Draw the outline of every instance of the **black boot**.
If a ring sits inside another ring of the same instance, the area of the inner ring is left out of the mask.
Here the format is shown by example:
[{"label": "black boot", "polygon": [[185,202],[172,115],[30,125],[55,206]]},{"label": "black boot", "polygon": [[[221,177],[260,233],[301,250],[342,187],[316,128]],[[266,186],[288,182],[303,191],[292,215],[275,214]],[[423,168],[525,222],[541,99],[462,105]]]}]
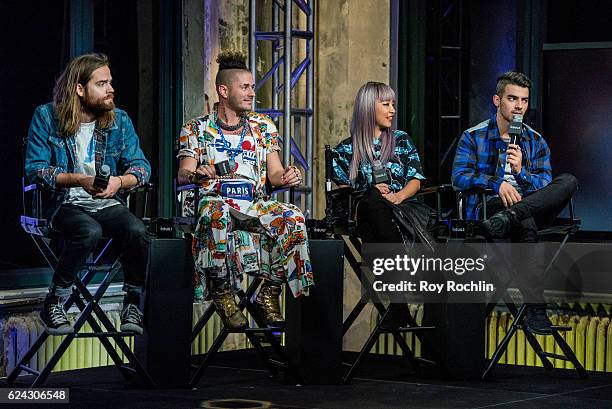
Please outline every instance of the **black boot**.
[{"label": "black boot", "polygon": [[493,238],[507,238],[512,230],[519,222],[518,215],[513,209],[510,208],[497,213],[487,220],[483,221],[481,225],[488,234]]},{"label": "black boot", "polygon": [[231,289],[229,283],[226,282],[220,285],[209,286],[209,292],[215,306],[216,310],[219,315],[224,326],[230,330],[238,330],[246,328],[248,325],[248,321],[246,317],[240,309],[235,299],[234,293]]},{"label": "black boot", "polygon": [[527,310],[524,322],[526,327],[532,332],[536,334],[543,335],[548,335],[552,334],[552,323],[548,317],[546,311],[546,304],[532,304],[527,307]]}]

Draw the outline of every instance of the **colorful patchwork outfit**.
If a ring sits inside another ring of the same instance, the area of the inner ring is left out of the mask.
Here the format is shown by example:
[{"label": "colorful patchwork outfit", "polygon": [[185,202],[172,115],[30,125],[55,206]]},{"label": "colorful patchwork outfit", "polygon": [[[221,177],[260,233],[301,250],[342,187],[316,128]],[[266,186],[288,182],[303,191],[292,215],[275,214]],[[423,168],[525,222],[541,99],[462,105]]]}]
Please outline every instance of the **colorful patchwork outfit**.
[{"label": "colorful patchwork outfit", "polygon": [[[213,114],[193,119],[184,125],[180,134],[178,158],[192,157],[198,160],[198,166],[218,164],[228,160],[231,171],[230,177],[201,181],[196,229],[194,233],[193,250],[196,271],[200,277],[223,279],[241,278],[242,273],[259,276],[272,281],[282,282],[286,280],[295,298],[308,292],[309,286],[314,285],[309,257],[304,216],[296,206],[279,202],[270,198],[266,193],[266,159],[268,154],[279,151],[276,126],[268,116],[252,112],[247,113],[247,124],[240,135],[226,134],[216,123],[216,110]],[[193,195],[185,199],[184,211],[188,213],[194,199]]]}]

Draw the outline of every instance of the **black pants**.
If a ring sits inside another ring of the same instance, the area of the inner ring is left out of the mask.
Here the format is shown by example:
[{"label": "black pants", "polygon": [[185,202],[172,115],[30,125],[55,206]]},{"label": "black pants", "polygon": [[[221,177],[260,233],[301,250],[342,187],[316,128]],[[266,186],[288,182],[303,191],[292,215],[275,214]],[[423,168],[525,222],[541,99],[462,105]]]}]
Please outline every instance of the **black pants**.
[{"label": "black pants", "polygon": [[53,275],[52,283],[60,287],[70,287],[73,283],[77,272],[81,270],[88,256],[95,248],[102,236],[113,238],[113,251],[122,252],[121,262],[123,267],[125,284],[129,287],[140,287],[144,286],[150,240],[148,233],[142,221],[130,212],[128,208],[122,205],[116,205],[94,212],[87,212],[76,206],[62,205],[52,221],[53,228],[59,232],[63,243],[57,268]]},{"label": "black pants", "polygon": [[[403,243],[403,238],[395,218],[392,208],[387,201],[376,188],[370,188],[360,200],[357,206],[356,216],[358,232],[361,238],[364,243]],[[415,220],[425,229],[429,228],[436,214],[426,205],[420,202],[412,200],[401,202],[399,206],[414,216]]]},{"label": "black pants", "polygon": [[[402,243],[404,240],[392,208],[387,201],[376,188],[370,188],[358,202],[356,216],[358,232],[364,243]],[[424,230],[430,227],[435,219],[435,212],[425,204],[412,200],[402,202],[399,206],[406,212],[411,214],[415,223],[419,223]],[[406,326],[409,312],[406,302],[392,302],[389,307],[386,321],[383,325],[390,327]],[[420,241],[415,237],[407,237],[411,240]],[[404,230],[405,235],[411,233]]]},{"label": "black pants", "polygon": [[[525,197],[518,203],[511,207],[516,213],[520,222],[511,232],[510,241],[520,243],[533,243],[538,242],[538,230],[551,224],[554,220],[566,206],[577,189],[577,179],[569,173],[564,173],[554,178],[550,184],[539,190]],[[535,246],[533,256],[529,262],[528,271],[518,273],[517,280],[521,291],[527,299],[533,299],[537,302],[543,302],[543,279],[542,274],[547,262],[544,254],[540,254]],[[489,217],[505,209],[501,198],[496,197],[487,201],[487,216]]]}]

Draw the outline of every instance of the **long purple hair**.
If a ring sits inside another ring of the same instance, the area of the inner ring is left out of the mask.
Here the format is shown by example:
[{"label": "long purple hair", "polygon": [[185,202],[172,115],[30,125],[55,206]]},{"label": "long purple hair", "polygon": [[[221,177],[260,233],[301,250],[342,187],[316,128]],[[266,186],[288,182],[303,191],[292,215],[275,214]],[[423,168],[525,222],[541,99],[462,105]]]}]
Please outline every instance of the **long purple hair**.
[{"label": "long purple hair", "polygon": [[[375,111],[376,102],[395,101],[395,93],[391,87],[383,83],[377,82],[367,82],[358,91],[355,99],[350,129],[352,141],[353,154],[349,172],[349,178],[352,184],[357,177],[360,166],[364,163],[371,163],[375,160],[374,155],[374,147],[373,140],[376,128]],[[394,156],[395,144],[393,133],[390,128],[382,129],[381,137],[381,163],[386,164]]]}]

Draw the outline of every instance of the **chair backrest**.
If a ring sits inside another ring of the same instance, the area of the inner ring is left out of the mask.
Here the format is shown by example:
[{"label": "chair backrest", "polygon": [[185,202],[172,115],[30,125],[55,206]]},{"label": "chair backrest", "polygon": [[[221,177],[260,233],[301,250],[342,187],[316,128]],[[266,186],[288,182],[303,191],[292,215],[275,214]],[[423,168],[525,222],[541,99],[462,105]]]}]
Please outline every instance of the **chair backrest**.
[{"label": "chair backrest", "polygon": [[357,235],[355,217],[357,203],[364,193],[362,192],[355,192],[353,188],[349,187],[340,187],[333,190],[332,186],[333,160],[330,145],[325,145],[325,161],[326,197],[325,220],[328,231],[332,231],[335,235],[346,235],[353,236]]},{"label": "chair backrest", "polygon": [[44,186],[35,183],[31,184],[26,184],[26,178],[22,177],[22,213],[20,216],[20,223],[25,232],[29,234],[33,234],[41,236],[48,236],[49,232],[49,224],[46,218],[42,218]]}]

